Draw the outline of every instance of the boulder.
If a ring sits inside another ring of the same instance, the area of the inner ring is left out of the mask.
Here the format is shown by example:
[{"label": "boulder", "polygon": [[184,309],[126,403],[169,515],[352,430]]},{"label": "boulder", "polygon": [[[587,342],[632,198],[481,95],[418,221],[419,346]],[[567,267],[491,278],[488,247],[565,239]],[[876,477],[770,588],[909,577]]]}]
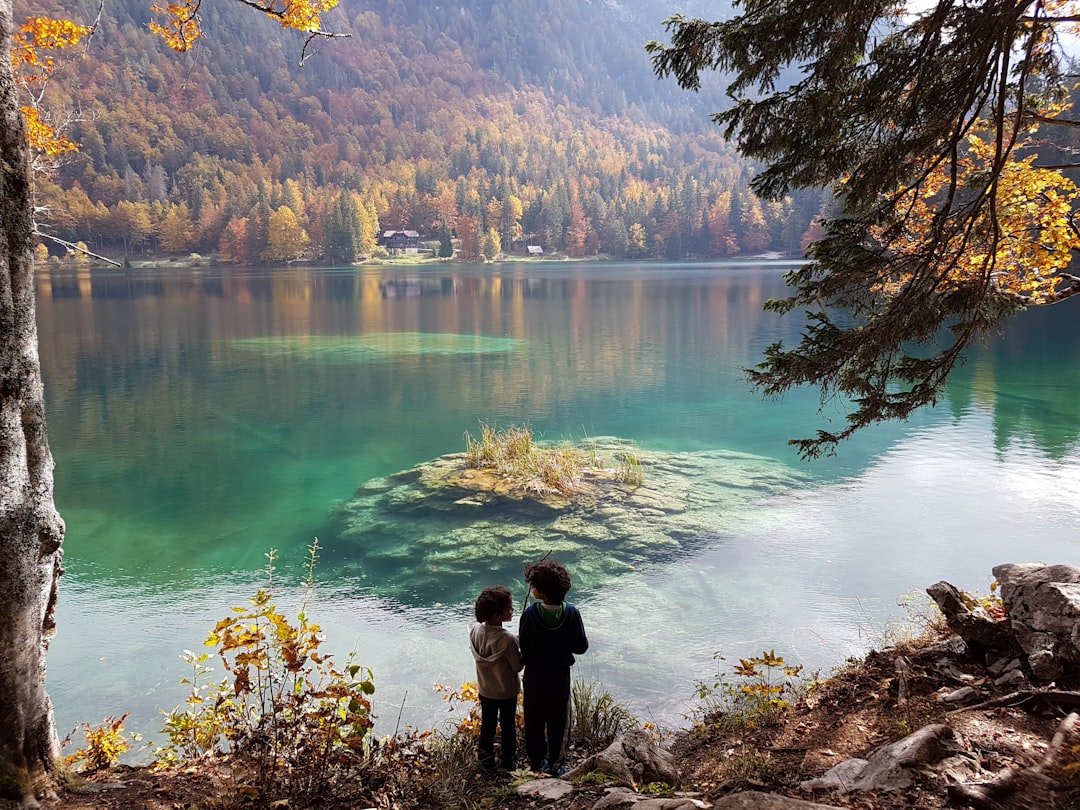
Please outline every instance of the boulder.
[{"label": "boulder", "polygon": [[717,799],[713,806],[713,810],[835,810],[834,807],[776,794],[753,791],[744,791]]},{"label": "boulder", "polygon": [[971,655],[987,664],[987,658],[993,659],[1019,651],[1007,620],[992,618],[984,608],[976,604],[972,598],[950,583],[943,581],[927,587],[927,593],[938,605],[950,629],[965,642]]},{"label": "boulder", "polygon": [[926,726],[911,734],[874,752],[868,760],[853,759],[842,762],[818,778],[800,783],[803,788],[813,790],[838,790],[842,792],[881,790],[892,791],[905,789],[913,785],[916,772],[935,765],[962,752],[962,745],[951,728],[943,723]]},{"label": "boulder", "polygon": [[550,778],[531,780],[517,787],[517,793],[523,796],[543,799],[552,802],[560,800],[573,793],[574,789],[570,783],[562,779]]},{"label": "boulder", "polygon": [[632,808],[636,810],[705,810],[712,806],[705,802],[692,796],[654,797],[647,797],[624,788],[612,788],[599,800],[593,805],[592,810],[628,810]]},{"label": "boulder", "polygon": [[1001,564],[992,570],[1001,587],[1001,595],[1011,633],[1022,652],[1032,675],[1037,680],[1049,682],[1067,673],[1080,675],[1080,568],[1063,565],[1028,564]]},{"label": "boulder", "polygon": [[[573,569],[576,580],[597,589],[645,562],[654,563],[681,556],[700,546],[714,547],[731,535],[738,515],[768,494],[788,491],[806,481],[804,474],[774,459],[724,451],[672,453],[639,449],[616,437],[598,437],[580,445],[594,461],[584,472],[574,493],[525,489],[487,471],[468,467],[465,453],[449,454],[361,485],[351,500],[332,503],[327,528],[347,570],[370,575],[368,585],[382,595],[407,603],[435,592],[444,603],[471,603],[478,580],[508,581],[519,578],[522,563],[549,554]],[[638,458],[646,478],[640,485],[624,482],[618,460],[629,452]]]}]

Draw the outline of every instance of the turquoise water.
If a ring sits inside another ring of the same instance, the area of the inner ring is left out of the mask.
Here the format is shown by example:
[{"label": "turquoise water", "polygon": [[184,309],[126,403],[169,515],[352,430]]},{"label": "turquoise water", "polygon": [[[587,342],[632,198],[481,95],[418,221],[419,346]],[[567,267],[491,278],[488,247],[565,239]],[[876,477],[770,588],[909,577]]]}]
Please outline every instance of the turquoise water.
[{"label": "turquoise water", "polygon": [[[521,560],[495,553],[490,566],[439,566],[403,553],[373,568],[363,548],[334,536],[327,516],[366,482],[464,448],[464,436],[482,420],[501,425],[527,423],[544,439],[617,436],[646,450],[697,458],[722,450],[744,455],[780,488],[749,483],[701,538],[596,576],[584,572],[570,597],[582,607],[593,648],[580,662],[579,674],[600,678],[645,719],[677,725],[689,707],[692,681],[710,674],[716,650],[731,658],[771,649],[812,667],[827,667],[872,645],[902,613],[896,598],[944,578],[964,587],[987,588],[991,565],[1006,561],[1074,562],[1080,549],[1080,357],[1074,352],[1076,304],[1026,315],[961,367],[944,401],[907,422],[865,431],[830,460],[801,463],[785,443],[843,418],[831,403],[819,416],[813,391],[765,402],[747,388],[741,372],[775,339],[794,340],[799,324],[761,311],[763,301],[783,294],[782,264],[533,264],[472,267],[240,270],[42,275],[38,280],[40,338],[58,506],[69,524],[57,635],[50,657],[49,685],[62,735],[79,723],[132,711],[129,727],[154,737],[161,711],[183,700],[181,651],[199,649],[208,629],[261,583],[266,552],[276,548],[282,585],[300,576],[305,549],[317,535],[323,550],[313,616],[327,628],[328,644],[342,655],[354,646],[375,671],[380,729],[441,722],[446,709],[430,687],[472,677],[464,636],[472,595],[497,580],[520,591]],[[400,525],[406,553],[412,526]]]}]

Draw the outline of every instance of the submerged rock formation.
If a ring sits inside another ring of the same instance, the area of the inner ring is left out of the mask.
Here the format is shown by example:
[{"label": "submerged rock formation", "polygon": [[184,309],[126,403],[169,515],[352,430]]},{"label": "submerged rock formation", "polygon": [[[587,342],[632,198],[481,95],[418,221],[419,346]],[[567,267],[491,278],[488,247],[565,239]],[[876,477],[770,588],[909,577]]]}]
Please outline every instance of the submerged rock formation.
[{"label": "submerged rock formation", "polygon": [[668,453],[641,450],[611,437],[589,441],[588,452],[610,460],[629,450],[639,459],[645,481],[636,486],[621,482],[616,467],[592,469],[573,495],[515,491],[488,471],[466,468],[464,454],[446,455],[404,471],[363,483],[351,500],[330,505],[331,552],[326,561],[364,575],[377,591],[407,601],[436,593],[435,601],[470,600],[477,581],[519,581],[523,564],[549,554],[574,567],[575,590],[597,587],[643,564],[670,559],[705,543],[721,543],[734,529],[736,518],[760,499],[805,483],[805,477],[778,461],[750,455],[723,451]]}]

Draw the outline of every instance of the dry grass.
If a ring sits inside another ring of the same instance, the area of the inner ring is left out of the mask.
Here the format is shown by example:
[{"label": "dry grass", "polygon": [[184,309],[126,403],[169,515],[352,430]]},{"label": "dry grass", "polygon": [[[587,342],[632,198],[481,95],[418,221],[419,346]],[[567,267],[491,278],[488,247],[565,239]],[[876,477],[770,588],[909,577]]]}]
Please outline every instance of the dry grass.
[{"label": "dry grass", "polygon": [[524,425],[498,429],[481,421],[479,439],[466,432],[466,463],[469,467],[490,470],[516,488],[529,492],[570,494],[580,488],[585,472],[594,467],[595,456],[568,443],[547,447],[540,447],[534,442],[532,430]]}]

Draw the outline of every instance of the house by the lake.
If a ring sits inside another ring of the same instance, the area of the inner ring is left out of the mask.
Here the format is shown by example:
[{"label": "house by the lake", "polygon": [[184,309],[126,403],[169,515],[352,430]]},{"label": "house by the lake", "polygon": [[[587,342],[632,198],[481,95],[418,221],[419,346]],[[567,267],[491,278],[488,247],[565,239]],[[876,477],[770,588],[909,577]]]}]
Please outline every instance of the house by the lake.
[{"label": "house by the lake", "polygon": [[382,233],[380,243],[390,254],[415,254],[419,252],[420,246],[420,237],[418,232],[413,230],[387,230]]},{"label": "house by the lake", "polygon": [[530,256],[543,256],[543,250],[540,245],[527,245],[527,254]]}]

